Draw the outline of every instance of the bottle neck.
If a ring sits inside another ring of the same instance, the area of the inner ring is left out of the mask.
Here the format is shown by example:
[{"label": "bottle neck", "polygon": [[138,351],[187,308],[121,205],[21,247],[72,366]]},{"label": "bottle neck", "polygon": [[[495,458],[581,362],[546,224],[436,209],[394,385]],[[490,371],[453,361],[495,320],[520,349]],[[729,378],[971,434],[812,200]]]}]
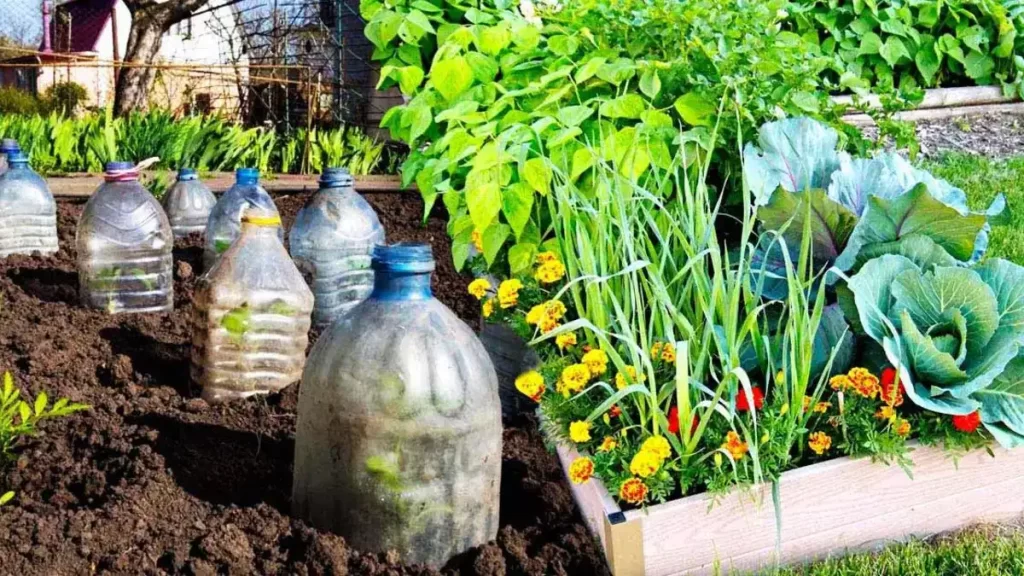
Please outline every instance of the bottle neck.
[{"label": "bottle neck", "polygon": [[432,299],[431,280],[431,272],[414,272],[388,269],[384,268],[375,268],[374,286],[371,298],[378,300],[391,301],[419,301]]}]

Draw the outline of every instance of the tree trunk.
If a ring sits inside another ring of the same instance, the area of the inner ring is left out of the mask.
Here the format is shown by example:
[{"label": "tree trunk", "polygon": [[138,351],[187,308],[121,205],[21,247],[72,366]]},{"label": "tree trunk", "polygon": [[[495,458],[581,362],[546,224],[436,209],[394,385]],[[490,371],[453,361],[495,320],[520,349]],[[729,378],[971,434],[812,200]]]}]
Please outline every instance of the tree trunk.
[{"label": "tree trunk", "polygon": [[155,69],[147,66],[153,64],[162,44],[162,37],[172,26],[189,17],[196,10],[206,4],[210,0],[185,0],[160,3],[156,0],[125,0],[125,4],[132,14],[132,24],[123,66],[116,80],[114,112],[119,115],[126,115],[132,111],[145,109],[147,102],[147,96],[155,75]]}]

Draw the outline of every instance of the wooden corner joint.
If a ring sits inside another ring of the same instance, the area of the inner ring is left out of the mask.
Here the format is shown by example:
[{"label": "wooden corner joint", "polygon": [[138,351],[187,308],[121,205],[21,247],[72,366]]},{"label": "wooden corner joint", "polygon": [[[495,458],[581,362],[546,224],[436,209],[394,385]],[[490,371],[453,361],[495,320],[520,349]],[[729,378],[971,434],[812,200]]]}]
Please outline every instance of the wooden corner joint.
[{"label": "wooden corner joint", "polygon": [[643,518],[636,516],[629,518],[621,511],[606,514],[604,522],[606,557],[613,576],[645,576],[645,571],[643,532]]}]

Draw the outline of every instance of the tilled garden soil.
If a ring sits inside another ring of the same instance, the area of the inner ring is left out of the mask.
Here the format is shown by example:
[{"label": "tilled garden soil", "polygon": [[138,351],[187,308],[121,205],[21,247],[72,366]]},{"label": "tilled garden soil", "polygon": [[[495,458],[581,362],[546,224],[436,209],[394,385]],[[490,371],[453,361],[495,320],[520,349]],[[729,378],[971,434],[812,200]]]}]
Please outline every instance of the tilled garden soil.
[{"label": "tilled garden soil", "polygon": [[[171,315],[112,316],[78,307],[73,240],[82,204],[59,204],[60,252],[52,257],[11,257],[0,263],[0,371],[10,370],[19,385],[33,396],[41,391],[91,405],[91,411],[44,423],[41,435],[20,443],[16,463],[0,476],[0,490],[15,490],[16,499],[0,509],[0,575],[145,574],[329,574],[379,575],[434,574],[431,569],[403,564],[396,554],[369,554],[348,548],[342,538],[314,529],[289,515],[297,385],[273,396],[210,407],[188,381],[191,301],[202,252],[197,237],[178,242],[175,249],[176,309]],[[556,458],[546,450],[533,419],[505,422],[500,531],[496,541],[455,558],[441,572],[472,575],[529,574],[608,574],[601,554],[580,519]],[[435,279],[436,295],[471,324],[477,323],[477,303],[465,293],[466,280],[453,270],[443,219],[433,216],[425,227],[420,226],[422,204],[413,195],[385,194],[368,196],[383,219],[390,242],[413,240],[431,242],[439,264]],[[306,196],[288,196],[277,199],[287,226]]]}]

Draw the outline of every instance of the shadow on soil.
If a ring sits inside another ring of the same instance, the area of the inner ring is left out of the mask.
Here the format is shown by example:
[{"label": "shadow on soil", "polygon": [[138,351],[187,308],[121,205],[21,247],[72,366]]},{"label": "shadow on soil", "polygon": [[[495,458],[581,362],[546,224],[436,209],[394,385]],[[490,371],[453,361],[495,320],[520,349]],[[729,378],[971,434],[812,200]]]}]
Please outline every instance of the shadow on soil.
[{"label": "shadow on soil", "polygon": [[132,327],[122,326],[102,329],[99,336],[108,341],[114,354],[127,356],[130,360],[132,368],[141,375],[143,383],[148,385],[163,384],[171,386],[182,396],[188,398],[196,397],[201,393],[199,389],[191,385],[190,374],[190,348],[188,344],[172,344],[160,341]]},{"label": "shadow on soil", "polygon": [[8,277],[27,294],[44,302],[68,304],[74,306],[78,304],[78,278],[76,273],[54,268],[43,267],[45,268],[18,268],[8,272]]},{"label": "shadow on soil", "polygon": [[134,423],[157,430],[159,435],[154,444],[154,449],[163,456],[178,485],[194,496],[213,504],[247,506],[266,503],[285,514],[289,514],[294,441],[289,438],[281,440],[258,435],[251,432],[242,432],[215,425],[184,422],[168,416],[152,414],[132,419]]}]

